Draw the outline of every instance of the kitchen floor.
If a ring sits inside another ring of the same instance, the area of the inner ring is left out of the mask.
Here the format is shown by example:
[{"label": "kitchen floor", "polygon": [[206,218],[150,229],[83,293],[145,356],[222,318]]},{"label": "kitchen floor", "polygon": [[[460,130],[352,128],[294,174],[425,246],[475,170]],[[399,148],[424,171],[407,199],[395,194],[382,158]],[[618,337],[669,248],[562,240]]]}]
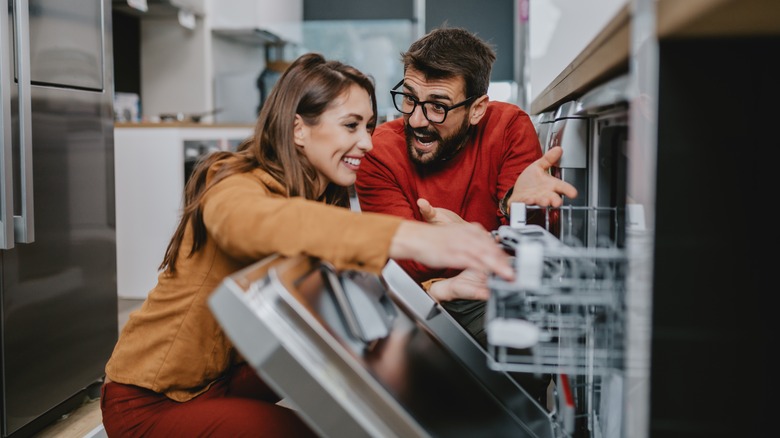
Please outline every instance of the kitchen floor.
[{"label": "kitchen floor", "polygon": [[[93,400],[88,400],[76,409],[33,436],[35,438],[90,438],[106,437],[105,432],[100,429],[102,425],[102,418],[98,399]],[[139,307],[143,301],[142,299],[127,299],[119,298],[118,303],[118,326],[120,331],[127,321],[130,312]]]}]

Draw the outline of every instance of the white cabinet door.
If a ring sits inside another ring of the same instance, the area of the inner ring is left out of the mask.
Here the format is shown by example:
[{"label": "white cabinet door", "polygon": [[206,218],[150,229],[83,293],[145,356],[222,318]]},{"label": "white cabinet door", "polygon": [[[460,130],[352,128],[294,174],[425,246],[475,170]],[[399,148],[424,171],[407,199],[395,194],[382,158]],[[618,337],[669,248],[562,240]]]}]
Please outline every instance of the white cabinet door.
[{"label": "white cabinet door", "polygon": [[163,258],[165,250],[178,221],[183,193],[184,171],[183,147],[177,130],[164,128],[116,128],[115,133],[115,172],[117,247],[117,284],[119,298],[143,299],[156,283],[157,269]]},{"label": "white cabinet door", "polygon": [[251,135],[252,127],[124,127],[115,129],[115,180],[116,202],[117,268],[118,297],[133,299],[144,299],[157,282],[158,267],[162,261],[167,246],[180,218],[184,185],[184,140],[221,140],[230,141],[243,139]]}]

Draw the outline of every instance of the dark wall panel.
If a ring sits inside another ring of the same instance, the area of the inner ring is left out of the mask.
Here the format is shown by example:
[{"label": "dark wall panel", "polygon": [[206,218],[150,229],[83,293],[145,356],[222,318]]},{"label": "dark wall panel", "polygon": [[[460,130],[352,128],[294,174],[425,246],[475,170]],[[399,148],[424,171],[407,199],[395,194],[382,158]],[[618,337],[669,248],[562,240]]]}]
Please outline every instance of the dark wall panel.
[{"label": "dark wall panel", "polygon": [[113,46],[114,60],[115,82],[114,87],[116,92],[124,92],[140,94],[140,18],[127,14],[121,12],[113,11],[112,15],[113,25]]},{"label": "dark wall panel", "polygon": [[374,0],[303,0],[303,12],[304,20],[358,20],[381,19],[414,19],[414,0],[406,0],[380,1]]},{"label": "dark wall panel", "polygon": [[464,27],[475,33],[493,46],[497,53],[497,57],[491,77],[492,81],[507,81],[514,80],[514,55],[515,51],[514,30],[515,19],[514,6],[514,0],[425,0],[425,21],[426,33],[446,22],[451,27]]},{"label": "dark wall panel", "polygon": [[658,136],[656,243],[654,259],[653,324],[651,379],[651,436],[655,438],[765,436],[776,426],[769,408],[776,384],[769,355],[776,343],[776,313],[770,299],[778,288],[774,277],[776,258],[772,254],[778,243],[775,221],[767,211],[773,202],[777,176],[768,158],[780,143],[772,126],[780,117],[779,68],[766,60],[769,53],[776,53],[780,38],[726,39],[668,41],[660,45],[659,117]]}]

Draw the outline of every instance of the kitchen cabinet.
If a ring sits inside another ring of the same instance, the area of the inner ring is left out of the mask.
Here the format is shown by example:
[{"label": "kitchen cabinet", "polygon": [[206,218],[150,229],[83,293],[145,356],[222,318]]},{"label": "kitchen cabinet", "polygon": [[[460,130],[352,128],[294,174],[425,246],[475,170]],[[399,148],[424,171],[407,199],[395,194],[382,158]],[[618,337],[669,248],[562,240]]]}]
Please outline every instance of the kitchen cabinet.
[{"label": "kitchen cabinet", "polygon": [[158,269],[170,239],[178,223],[183,196],[185,176],[185,141],[194,140],[232,142],[251,136],[252,126],[221,126],[180,123],[162,123],[158,124],[117,124],[114,131],[116,188],[117,272],[117,285],[119,298],[143,299],[151,288],[156,284]]}]

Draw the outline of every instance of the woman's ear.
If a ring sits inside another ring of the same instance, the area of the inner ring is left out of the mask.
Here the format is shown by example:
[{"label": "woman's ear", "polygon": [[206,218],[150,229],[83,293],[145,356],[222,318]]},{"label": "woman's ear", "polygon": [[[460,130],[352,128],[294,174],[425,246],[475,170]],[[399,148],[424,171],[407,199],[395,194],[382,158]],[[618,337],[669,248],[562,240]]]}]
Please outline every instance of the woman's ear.
[{"label": "woman's ear", "polygon": [[472,125],[477,125],[486,112],[489,100],[488,95],[483,95],[475,100],[471,107],[469,122]]},{"label": "woman's ear", "polygon": [[308,134],[308,128],[300,115],[296,114],[294,122],[294,128],[293,137],[294,141],[297,146],[304,147],[307,134]]}]

